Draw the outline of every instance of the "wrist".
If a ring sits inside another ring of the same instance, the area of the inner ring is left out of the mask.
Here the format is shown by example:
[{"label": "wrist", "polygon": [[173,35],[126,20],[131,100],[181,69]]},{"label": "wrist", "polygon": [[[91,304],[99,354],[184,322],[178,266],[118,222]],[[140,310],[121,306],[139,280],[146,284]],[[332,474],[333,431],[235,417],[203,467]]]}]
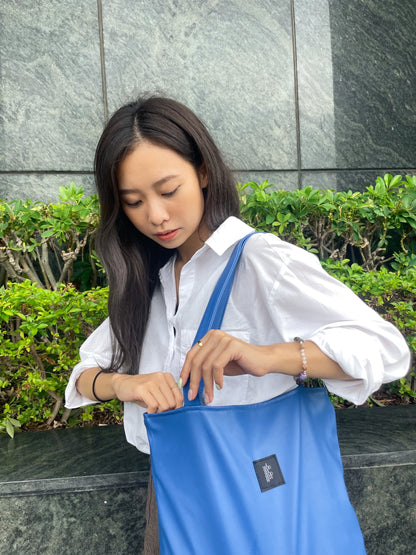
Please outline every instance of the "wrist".
[{"label": "wrist", "polygon": [[118,392],[121,382],[126,379],[129,379],[129,375],[117,372],[113,372],[111,375],[111,379],[110,384],[115,396],[118,397]]},{"label": "wrist", "polygon": [[295,341],[291,342],[283,342],[272,345],[270,369],[270,373],[280,373],[297,377],[302,370],[302,360],[299,343]]},{"label": "wrist", "polygon": [[112,388],[114,372],[107,372],[102,369],[100,369],[95,375],[92,381],[91,386],[92,395],[94,400],[104,403],[112,400],[116,396],[113,386]]},{"label": "wrist", "polygon": [[305,343],[303,339],[299,337],[295,337],[293,341],[299,344],[299,350],[301,361],[301,370],[297,377],[297,381],[298,385],[304,382],[307,378],[307,360],[304,343]]}]

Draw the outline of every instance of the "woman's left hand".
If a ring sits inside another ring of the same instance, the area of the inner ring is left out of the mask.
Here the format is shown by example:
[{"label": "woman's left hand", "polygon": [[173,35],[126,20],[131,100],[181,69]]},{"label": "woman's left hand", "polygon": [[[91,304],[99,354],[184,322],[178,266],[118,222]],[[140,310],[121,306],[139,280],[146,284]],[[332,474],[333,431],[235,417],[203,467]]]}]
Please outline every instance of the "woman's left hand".
[{"label": "woman's left hand", "polygon": [[184,386],[190,378],[189,393],[189,400],[193,400],[197,395],[201,378],[203,379],[207,403],[212,402],[213,398],[213,386],[214,382],[220,390],[223,386],[223,375],[232,375],[250,374],[256,376],[262,376],[268,373],[273,359],[272,352],[272,346],[257,346],[247,343],[220,330],[211,330],[191,348],[186,357],[180,377]]}]

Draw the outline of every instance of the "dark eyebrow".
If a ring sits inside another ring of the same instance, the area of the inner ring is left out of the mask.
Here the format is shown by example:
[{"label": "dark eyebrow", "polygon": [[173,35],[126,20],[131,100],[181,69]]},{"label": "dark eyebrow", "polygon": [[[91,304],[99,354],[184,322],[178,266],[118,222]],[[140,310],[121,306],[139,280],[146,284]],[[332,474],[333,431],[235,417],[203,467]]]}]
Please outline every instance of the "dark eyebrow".
[{"label": "dark eyebrow", "polygon": [[[168,175],[158,180],[152,184],[152,188],[158,187],[170,180],[178,177],[178,175],[176,174],[171,174],[173,175]],[[120,195],[124,195],[134,193],[140,193],[140,190],[136,189],[119,189],[119,191]]]}]

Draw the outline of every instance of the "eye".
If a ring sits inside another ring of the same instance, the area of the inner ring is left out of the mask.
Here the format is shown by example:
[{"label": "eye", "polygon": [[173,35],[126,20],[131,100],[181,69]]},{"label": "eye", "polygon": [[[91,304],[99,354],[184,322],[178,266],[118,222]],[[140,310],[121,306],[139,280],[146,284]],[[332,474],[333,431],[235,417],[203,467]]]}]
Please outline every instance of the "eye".
[{"label": "eye", "polygon": [[179,188],[181,186],[179,186],[177,187],[171,191],[164,193],[162,193],[162,196],[165,197],[170,197],[174,195]]},{"label": "eye", "polygon": [[140,200],[133,202],[129,202],[125,201],[125,205],[129,207],[137,207],[141,205],[142,201]]}]

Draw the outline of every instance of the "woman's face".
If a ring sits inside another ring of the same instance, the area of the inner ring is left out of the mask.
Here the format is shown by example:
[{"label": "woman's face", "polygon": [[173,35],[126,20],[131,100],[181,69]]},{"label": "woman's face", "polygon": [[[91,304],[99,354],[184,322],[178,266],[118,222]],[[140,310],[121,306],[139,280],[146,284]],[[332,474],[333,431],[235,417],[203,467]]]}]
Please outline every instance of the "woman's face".
[{"label": "woman's face", "polygon": [[204,207],[204,199],[202,189],[207,186],[205,174],[196,171],[193,165],[169,148],[156,145],[144,140],[120,163],[118,174],[119,192],[121,203],[125,214],[136,228],[147,237],[166,248],[177,248],[180,258],[185,264],[201,246],[210,234],[205,224],[201,223]]}]

